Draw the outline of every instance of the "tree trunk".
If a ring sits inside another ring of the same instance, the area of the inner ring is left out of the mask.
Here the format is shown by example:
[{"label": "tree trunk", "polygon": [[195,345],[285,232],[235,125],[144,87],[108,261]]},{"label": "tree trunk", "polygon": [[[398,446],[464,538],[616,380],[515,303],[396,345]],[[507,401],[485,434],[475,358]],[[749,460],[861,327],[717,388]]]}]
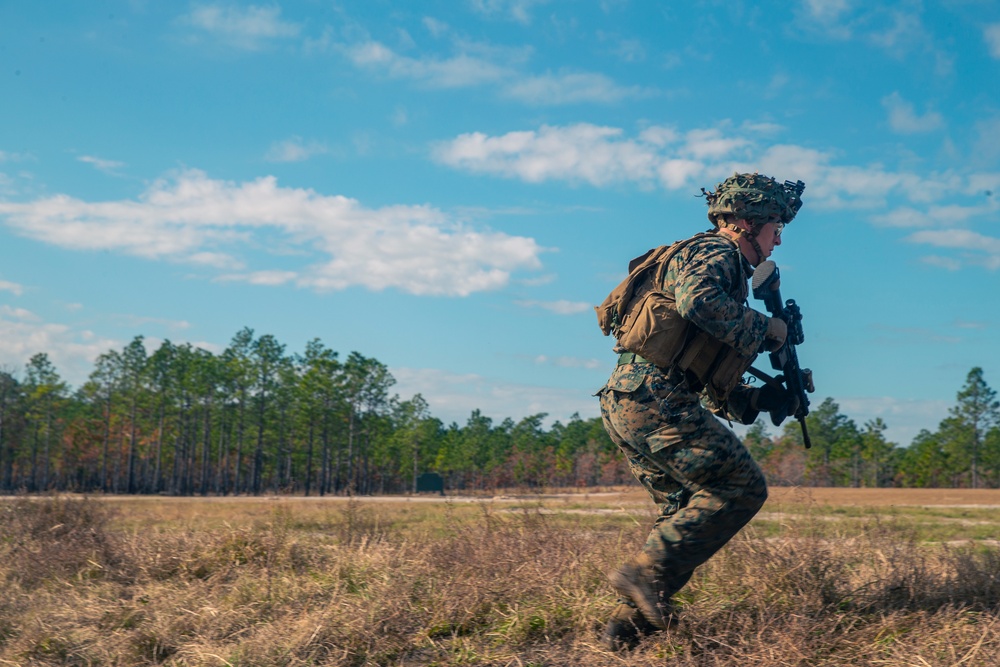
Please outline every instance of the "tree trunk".
[{"label": "tree trunk", "polygon": [[254,495],[259,495],[260,491],[263,461],[264,426],[266,406],[266,397],[263,393],[260,397],[260,407],[258,413],[258,429],[257,438],[252,469],[252,489]]},{"label": "tree trunk", "polygon": [[211,426],[211,402],[206,405],[204,412],[203,427],[203,438],[200,487],[200,492],[202,496],[208,495],[208,491],[210,472],[210,448]]},{"label": "tree trunk", "polygon": [[50,403],[46,409],[46,430],[43,459],[42,472],[42,478],[41,489],[44,491],[48,490],[50,481],[49,476],[50,469],[51,447],[52,409]]},{"label": "tree trunk", "polygon": [[246,393],[245,389],[241,388],[239,414],[237,426],[237,445],[234,478],[234,495],[239,495],[241,492],[241,474],[243,447],[245,418],[245,411]]},{"label": "tree trunk", "polygon": [[228,421],[226,417],[228,411],[224,403],[221,410],[220,419],[220,443],[218,453],[218,460],[216,478],[215,491],[216,495],[226,495],[227,491],[228,477]]},{"label": "tree trunk", "polygon": [[155,462],[152,482],[151,487],[153,493],[160,493],[161,487],[162,444],[164,427],[165,411],[163,403],[161,401],[158,422],[157,435],[155,447]]},{"label": "tree trunk", "polygon": [[130,441],[127,464],[127,479],[126,492],[131,495],[135,490],[134,479],[134,464],[136,452],[136,399],[137,387],[132,387],[133,393],[131,404],[130,417]]},{"label": "tree trunk", "polygon": [[112,395],[110,387],[106,403],[106,409],[105,428],[103,442],[100,482],[102,491],[107,493],[109,489],[108,482],[108,462],[110,442],[110,435],[112,415]]}]

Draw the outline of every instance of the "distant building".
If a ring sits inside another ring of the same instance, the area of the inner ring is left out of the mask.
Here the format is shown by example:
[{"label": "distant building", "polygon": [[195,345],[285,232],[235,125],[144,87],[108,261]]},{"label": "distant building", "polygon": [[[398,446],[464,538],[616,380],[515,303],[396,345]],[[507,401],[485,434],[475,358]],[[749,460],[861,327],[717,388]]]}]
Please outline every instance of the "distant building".
[{"label": "distant building", "polygon": [[444,494],[444,482],[442,477],[438,473],[428,472],[420,475],[417,479],[416,489],[417,493],[438,493],[443,496]]}]

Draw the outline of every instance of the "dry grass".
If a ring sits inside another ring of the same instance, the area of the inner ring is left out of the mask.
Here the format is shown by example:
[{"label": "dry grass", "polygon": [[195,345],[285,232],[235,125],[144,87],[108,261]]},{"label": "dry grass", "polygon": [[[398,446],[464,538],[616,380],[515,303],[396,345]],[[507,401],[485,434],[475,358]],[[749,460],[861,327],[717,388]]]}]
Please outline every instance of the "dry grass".
[{"label": "dry grass", "polygon": [[649,512],[598,496],[593,504],[626,507],[616,514],[562,514],[555,510],[580,508],[582,501],[409,503],[144,500],[112,503],[82,499],[13,500],[0,504],[0,665],[585,665],[816,665],[993,666],[1000,663],[1000,549],[975,543],[953,546],[927,543],[910,521],[878,512],[841,521],[821,520],[825,506],[799,502],[803,511],[790,519],[753,525],[704,567],[683,594],[681,622],[675,630],[652,637],[631,654],[612,654],[599,647],[596,633],[615,602],[603,573],[634,553],[644,535]]}]

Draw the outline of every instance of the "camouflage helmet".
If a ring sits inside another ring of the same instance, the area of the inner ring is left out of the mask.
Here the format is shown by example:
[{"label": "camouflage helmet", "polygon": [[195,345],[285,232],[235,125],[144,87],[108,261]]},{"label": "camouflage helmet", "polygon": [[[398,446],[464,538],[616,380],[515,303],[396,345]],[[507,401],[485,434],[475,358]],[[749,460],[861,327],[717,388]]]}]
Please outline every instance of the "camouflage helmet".
[{"label": "camouflage helmet", "polygon": [[756,173],[735,174],[718,185],[714,191],[701,190],[709,206],[708,219],[718,227],[721,218],[727,215],[746,220],[754,227],[776,220],[786,224],[792,220],[802,205],[801,195],[805,186],[802,181],[778,183],[775,179]]}]

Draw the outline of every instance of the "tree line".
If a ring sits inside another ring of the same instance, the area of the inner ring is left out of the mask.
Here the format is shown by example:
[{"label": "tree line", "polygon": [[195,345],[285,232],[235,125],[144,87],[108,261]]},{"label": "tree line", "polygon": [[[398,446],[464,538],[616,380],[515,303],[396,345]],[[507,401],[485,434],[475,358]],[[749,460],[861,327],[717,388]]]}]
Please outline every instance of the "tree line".
[{"label": "tree line", "polygon": [[[141,335],[122,348],[101,354],[84,384],[72,391],[45,352],[33,355],[22,373],[0,370],[0,492],[61,491],[182,495],[290,493],[310,495],[414,492],[419,474],[436,471],[450,490],[479,490],[509,487],[618,485],[634,482],[626,463],[604,431],[600,418],[559,420],[546,427],[546,413],[497,422],[475,410],[464,425],[446,424],[432,415],[421,394],[405,399],[391,392],[395,381],[385,364],[354,351],[344,358],[315,338],[299,353],[288,353],[279,340],[244,327],[221,354],[166,340],[150,353]],[[779,435],[770,436],[760,419],[744,438],[772,483],[845,486],[1000,486],[1000,408],[980,369],[975,367],[937,432],[922,431],[906,449],[884,439],[885,423],[879,418],[859,427],[828,398],[806,418],[815,447],[804,451],[796,422],[788,423]]]},{"label": "tree line", "polygon": [[26,365],[22,380],[13,371],[0,371],[0,492],[45,492],[50,490],[134,494],[206,495],[292,493],[309,495],[395,493],[415,490],[417,475],[431,470],[442,474],[449,489],[485,489],[511,486],[623,484],[630,476],[597,420],[576,417],[544,427],[545,413],[497,423],[475,410],[464,426],[446,425],[432,415],[421,394],[405,400],[390,392],[395,381],[385,364],[354,351],[344,358],[315,338],[300,353],[290,354],[276,338],[244,327],[221,354],[167,340],[150,353],[140,335],[122,349],[101,353],[83,386],[71,391],[45,352],[34,355]]},{"label": "tree line", "polygon": [[934,432],[923,429],[906,448],[890,442],[885,438],[886,424],[880,417],[859,426],[839,409],[833,399],[827,398],[805,418],[813,445],[811,450],[803,449],[801,432],[797,422],[786,422],[780,434],[774,437],[768,435],[762,419],[747,432],[744,440],[772,483],[798,485],[864,487],[943,487],[1000,488],[1000,405],[995,392],[986,382],[982,368],[974,367],[968,374],[965,382],[956,395],[956,402]]}]

